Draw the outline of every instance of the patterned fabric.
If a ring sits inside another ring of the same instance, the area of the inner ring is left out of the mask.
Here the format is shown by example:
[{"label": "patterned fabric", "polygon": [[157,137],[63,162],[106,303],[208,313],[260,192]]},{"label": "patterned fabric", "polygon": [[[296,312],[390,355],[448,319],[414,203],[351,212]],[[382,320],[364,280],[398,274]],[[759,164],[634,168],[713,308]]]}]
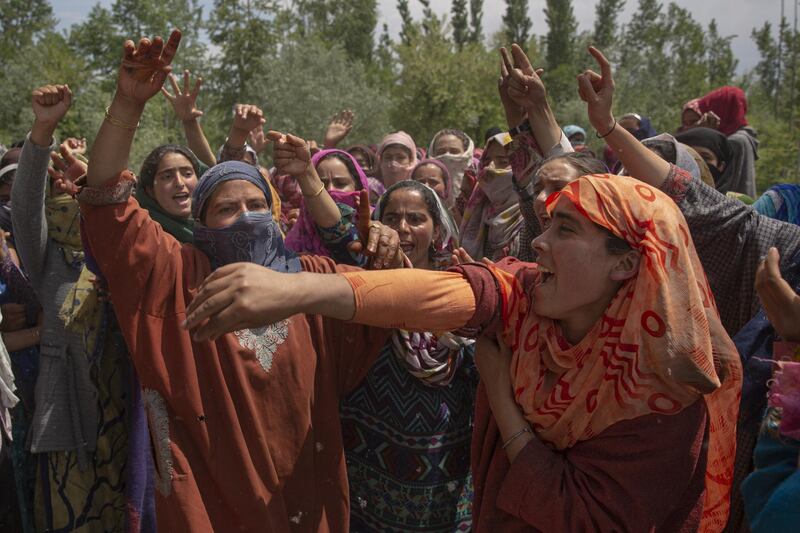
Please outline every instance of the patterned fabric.
[{"label": "patterned fabric", "polygon": [[[576,346],[569,346],[561,336],[555,321],[533,314],[530,299],[517,279],[498,269],[492,269],[501,285],[506,342],[514,352],[511,367],[515,398],[540,438],[560,451],[598,434],[617,422],[653,413],[676,414],[702,397],[706,400],[710,422],[704,512],[701,530],[721,529],[728,517],[728,503],[735,449],[735,432],[742,375],[737,351],[721,325],[712,296],[682,217],[675,204],[660,192],[632,178],[601,175],[580,177],[547,201],[551,212],[560,197],[568,198],[591,221],[613,232],[643,254],[638,275],[624,284],[596,326]],[[552,386],[543,386],[548,375],[557,380]]]},{"label": "patterned fabric", "polygon": [[47,194],[45,200],[45,214],[47,221],[48,236],[57,244],[62,251],[67,264],[75,266],[80,265],[83,261],[83,251],[79,229],[79,207],[77,201],[71,196],[64,194],[58,195],[54,197]]},{"label": "patterned fabric", "polygon": [[770,387],[769,406],[780,409],[781,413],[781,420],[778,430],[785,437],[796,440],[800,440],[800,361],[778,361],[778,369],[774,375],[774,381]]},{"label": "patterned fabric", "polygon": [[800,441],[781,435],[779,428],[782,423],[782,416],[779,408],[772,407],[767,410],[754,454],[755,471],[751,473],[742,485],[742,489],[750,530],[754,533],[787,533],[795,531],[800,520],[800,507],[797,502],[800,497],[800,469],[797,462],[800,457]]},{"label": "patterned fabric", "polygon": [[[317,227],[310,213],[303,202],[298,219],[286,237],[286,246],[295,252],[330,257],[331,253],[320,238],[317,232]],[[355,159],[349,153],[339,150],[331,149],[318,152],[312,157],[312,163],[316,169],[323,160],[334,154],[347,159],[350,163],[350,167],[355,170],[356,175],[351,176],[355,183],[355,190],[351,192],[345,192],[332,189],[327,192],[335,202],[356,208],[360,190],[369,190],[369,183],[367,177]],[[357,224],[357,212],[354,217]]]},{"label": "patterned fabric", "polygon": [[228,161],[214,166],[204,174],[193,194],[192,205],[192,213],[196,221],[194,228],[194,244],[209,257],[214,269],[236,261],[253,262],[280,272],[298,272],[301,268],[297,256],[285,247],[280,228],[271,214],[245,212],[235,223],[222,228],[209,228],[199,222],[206,203],[220,184],[232,180],[243,180],[257,186],[263,193],[269,206],[273,204],[271,187],[255,167],[240,161]]},{"label": "patterned fabric", "polygon": [[103,315],[99,292],[96,286],[96,276],[84,265],[78,280],[71,288],[66,297],[59,313],[59,317],[64,323],[65,328],[82,335],[85,352],[92,361],[97,355],[96,351],[99,334],[103,333],[102,323]]},{"label": "patterned fabric", "polygon": [[36,490],[36,526],[38,530],[88,532],[92,531],[119,532],[129,531],[126,525],[127,514],[125,492],[125,476],[128,448],[128,434],[126,419],[125,387],[130,365],[125,344],[117,329],[117,334],[106,336],[101,355],[90,368],[91,380],[96,387],[99,416],[96,447],[90,468],[83,470],[79,467],[77,453],[73,451],[44,453],[39,455],[39,472]]},{"label": "patterned fabric", "polygon": [[762,215],[794,224],[800,225],[800,185],[794,184],[778,184],[769,189],[753,204],[753,208]]},{"label": "patterned fabric", "polygon": [[[34,397],[35,386],[39,371],[39,346],[31,347],[9,353],[16,391],[19,402],[10,410],[11,434],[10,452],[16,490],[20,521],[24,533],[32,533],[34,529],[33,505],[36,474],[36,457],[26,449],[35,406]],[[29,280],[13,262],[4,241],[2,241],[4,252],[0,261],[0,304],[15,303],[26,305],[27,326],[31,327],[36,324],[38,315],[41,309]]]},{"label": "patterned fabric", "polygon": [[471,505],[473,493],[469,464],[474,400],[478,377],[473,363],[471,347],[464,352],[464,363],[459,367],[449,386],[431,388],[410,374],[395,355],[390,342],[384,348],[362,384],[341,402],[342,429],[346,453],[351,503],[351,533],[384,532],[450,532],[471,530]]}]

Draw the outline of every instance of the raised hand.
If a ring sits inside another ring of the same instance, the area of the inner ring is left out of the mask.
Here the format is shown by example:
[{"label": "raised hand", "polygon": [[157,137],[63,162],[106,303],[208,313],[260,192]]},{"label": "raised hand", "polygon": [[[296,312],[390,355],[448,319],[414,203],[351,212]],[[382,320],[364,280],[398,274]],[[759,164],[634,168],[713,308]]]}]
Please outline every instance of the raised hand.
[{"label": "raised hand", "polygon": [[202,77],[198,77],[195,82],[194,87],[190,90],[190,70],[184,70],[183,75],[183,85],[182,90],[179,86],[177,77],[170,73],[169,80],[175,94],[171,94],[166,88],[161,87],[161,92],[171,104],[178,119],[183,122],[187,122],[195,120],[203,115],[203,112],[196,107],[196,101],[198,97],[203,80]]},{"label": "raised hand", "polygon": [[412,266],[401,249],[399,235],[394,229],[379,222],[371,219],[369,199],[369,191],[361,190],[357,201],[358,220],[357,227],[360,240],[351,242],[347,247],[350,252],[363,255],[369,259],[368,268],[372,270],[401,268],[405,266],[410,267]]},{"label": "raised hand", "polygon": [[137,46],[130,40],[125,41],[123,60],[120,68],[117,89],[117,96],[126,99],[135,104],[143,105],[161,89],[165,80],[171,71],[171,63],[177,51],[181,38],[180,30],[174,29],[165,44],[161,37],[155,37],[152,41],[147,38],[142,38]]},{"label": "raised hand", "polygon": [[32,93],[32,107],[36,122],[49,125],[55,127],[65,115],[71,106],[72,100],[72,93],[67,85],[46,85],[35,89]]},{"label": "raised hand", "polygon": [[[518,108],[527,109],[543,106],[547,103],[547,92],[540,76],[542,69],[534,70],[526,54],[519,45],[513,44],[510,52],[505,48],[501,48],[502,65],[501,74],[508,73],[505,81],[507,96]],[[501,99],[504,97],[501,91]]]},{"label": "raised hand", "polygon": [[351,110],[346,109],[333,116],[327,128],[324,141],[325,148],[335,148],[347,135],[351,130],[353,126],[354,114]]},{"label": "raised hand", "polygon": [[74,195],[78,192],[78,188],[75,182],[86,173],[88,165],[75,157],[67,142],[60,144],[59,153],[53,152],[51,154],[52,166],[48,168],[48,173],[54,181],[53,185],[58,192]]},{"label": "raised hand", "polygon": [[590,122],[600,135],[605,135],[610,132],[615,125],[615,120],[612,113],[613,95],[615,87],[610,63],[604,55],[596,48],[591,46],[587,49],[597,62],[601,71],[601,75],[589,69],[577,76],[580,97],[587,105]]},{"label": "raised hand", "polygon": [[270,142],[266,135],[261,127],[258,127],[251,131],[248,137],[250,146],[252,147],[257,154],[261,154],[266,148]]},{"label": "raised hand", "polygon": [[311,155],[308,143],[303,139],[290,134],[285,134],[275,131],[269,131],[266,136],[270,141],[274,143],[274,162],[278,173],[291,175],[296,178],[304,176],[309,170],[311,166]]},{"label": "raised hand", "polygon": [[244,104],[236,104],[234,107],[234,118],[232,128],[248,135],[251,131],[262,126],[266,121],[263,115],[263,111],[258,107],[254,105]]},{"label": "raised hand", "polygon": [[780,255],[777,249],[773,247],[768,251],[767,255],[756,270],[755,287],[770,322],[781,337],[785,340],[795,342],[800,341],[800,297],[782,277],[779,266],[780,260]]},{"label": "raised hand", "polygon": [[77,139],[73,137],[68,137],[64,142],[73,154],[82,155],[86,153],[87,147],[87,142],[86,138]]},{"label": "raised hand", "polygon": [[695,125],[697,127],[705,127],[713,129],[718,129],[720,122],[720,118],[717,114],[712,111],[707,112],[702,114],[702,115],[698,121]]}]

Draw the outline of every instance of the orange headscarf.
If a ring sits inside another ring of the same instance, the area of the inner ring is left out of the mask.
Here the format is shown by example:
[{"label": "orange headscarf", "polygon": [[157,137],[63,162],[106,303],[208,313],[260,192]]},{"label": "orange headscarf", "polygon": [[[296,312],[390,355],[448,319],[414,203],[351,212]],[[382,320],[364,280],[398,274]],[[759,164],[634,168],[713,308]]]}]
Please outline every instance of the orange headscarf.
[{"label": "orange headscarf", "polygon": [[553,210],[557,197],[566,197],[591,221],[619,236],[642,255],[638,275],[624,284],[594,328],[576,346],[568,346],[554,320],[534,315],[529,297],[519,280],[494,268],[503,291],[504,339],[514,352],[511,368],[515,397],[538,436],[560,451],[599,434],[615,423],[654,413],[676,414],[702,397],[706,402],[709,419],[709,435],[705,499],[700,531],[721,531],[727,520],[735,450],[736,427],[742,376],[737,350],[722,326],[706,276],[697,255],[683,215],[671,199],[659,191],[632,178],[606,175],[583,176],[549,199],[548,209]]}]

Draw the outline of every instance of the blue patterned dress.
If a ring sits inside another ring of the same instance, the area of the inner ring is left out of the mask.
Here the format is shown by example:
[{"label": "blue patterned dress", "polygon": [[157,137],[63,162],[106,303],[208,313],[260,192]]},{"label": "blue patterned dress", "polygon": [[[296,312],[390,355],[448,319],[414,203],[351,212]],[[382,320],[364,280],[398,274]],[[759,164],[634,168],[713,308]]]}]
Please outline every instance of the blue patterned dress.
[{"label": "blue patterned dress", "polygon": [[351,532],[440,532],[469,531],[471,527],[472,480],[470,470],[470,448],[475,398],[478,376],[473,360],[473,346],[466,348],[462,364],[448,386],[430,386],[412,375],[402,363],[390,341],[384,348],[362,384],[341,402],[341,415],[351,501]]}]

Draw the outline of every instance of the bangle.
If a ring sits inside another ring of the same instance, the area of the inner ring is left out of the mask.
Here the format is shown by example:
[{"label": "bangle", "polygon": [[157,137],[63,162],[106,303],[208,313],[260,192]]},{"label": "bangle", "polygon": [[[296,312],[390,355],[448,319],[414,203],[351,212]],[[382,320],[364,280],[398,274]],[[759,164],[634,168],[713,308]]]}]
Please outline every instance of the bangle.
[{"label": "bangle", "polygon": [[125,122],[118,119],[114,117],[110,114],[110,106],[105,108],[105,117],[107,121],[113,125],[124,129],[135,130],[139,127],[140,123],[139,121],[134,125]]},{"label": "bangle", "polygon": [[37,344],[38,343],[40,339],[40,334],[38,326],[33,328],[31,328],[32,334],[33,332],[34,340]]},{"label": "bangle", "polygon": [[525,433],[532,433],[532,430],[526,426],[515,433],[507,440],[502,444],[502,449],[506,449],[512,442]]},{"label": "bangle", "polygon": [[599,134],[599,132],[596,132],[596,137],[601,139],[606,137],[612,133],[615,130],[617,123],[615,119],[612,127],[606,134],[602,135]]},{"label": "bangle", "polygon": [[324,182],[323,182],[318,190],[314,193],[310,195],[302,194],[306,198],[314,198],[320,195],[325,188],[325,186]]}]

